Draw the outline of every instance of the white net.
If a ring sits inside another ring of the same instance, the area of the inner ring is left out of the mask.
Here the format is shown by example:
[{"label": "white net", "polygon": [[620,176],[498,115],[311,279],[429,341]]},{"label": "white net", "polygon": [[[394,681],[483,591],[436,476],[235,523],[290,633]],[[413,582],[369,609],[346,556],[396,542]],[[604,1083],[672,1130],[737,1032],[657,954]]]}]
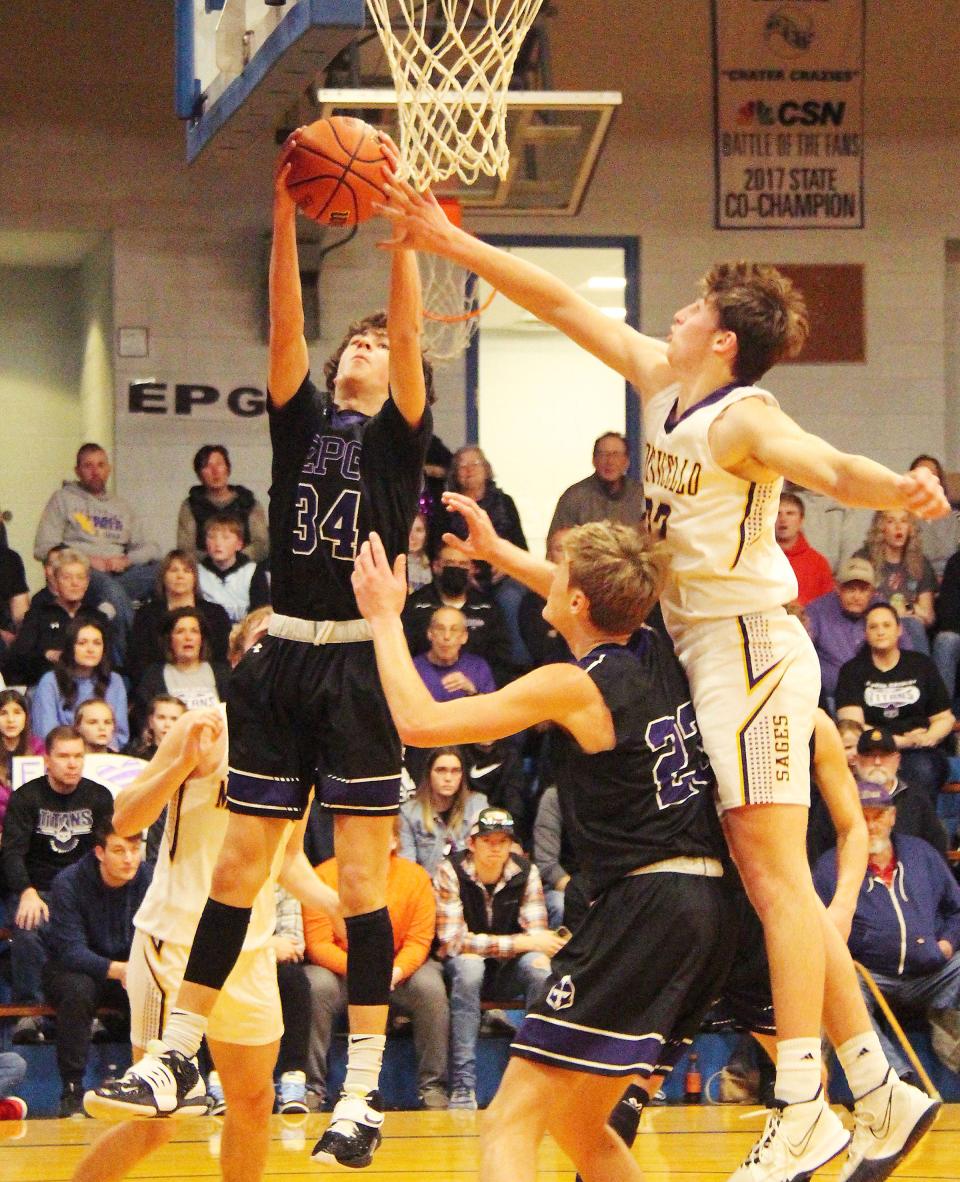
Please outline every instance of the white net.
[{"label": "white net", "polygon": [[471,273],[447,259],[428,253],[417,254],[422,280],[424,317],[422,328],[422,342],[424,351],[433,363],[444,363],[456,359],[466,350],[479,324],[479,315],[495,293],[481,289],[481,285]]},{"label": "white net", "polygon": [[[401,158],[400,175],[421,185],[432,184],[456,174],[465,184],[473,184],[481,173],[506,178],[509,159],[506,126],[508,88],[518,52],[544,0],[366,0],[385,52],[397,92]],[[391,9],[398,13],[391,21]]]}]

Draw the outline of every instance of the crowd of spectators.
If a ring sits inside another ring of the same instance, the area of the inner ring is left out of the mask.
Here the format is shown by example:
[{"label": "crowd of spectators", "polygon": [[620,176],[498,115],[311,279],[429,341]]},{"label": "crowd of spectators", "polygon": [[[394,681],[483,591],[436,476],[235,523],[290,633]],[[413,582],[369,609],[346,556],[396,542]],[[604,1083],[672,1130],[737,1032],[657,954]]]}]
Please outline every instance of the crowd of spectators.
[{"label": "crowd of spectators", "polygon": [[[230,628],[253,610],[270,612],[266,513],[248,488],[231,482],[230,456],[221,444],[204,445],[193,459],[197,480],[179,509],[175,548],[162,557],[125,501],[108,491],[109,457],[97,444],[85,444],[77,454],[76,477],[50,498],[37,530],[34,556],[44,564],[45,587],[30,599],[20,556],[0,546],[0,672],[9,688],[0,690],[0,890],[6,902],[13,1001],[55,1006],[56,1024],[23,1018],[13,1033],[18,1042],[56,1035],[63,1115],[75,1115],[97,1007],[123,1012],[123,977],[133,917],[156,855],[163,817],[140,842],[127,842],[110,830],[111,792],[83,776],[84,755],[124,751],[147,761],[182,710],[223,700],[230,675]],[[406,751],[407,795],[399,814],[390,870],[389,908],[395,936],[394,1021],[410,1026],[416,1054],[418,1095],[425,1108],[477,1106],[476,1047],[484,1001],[524,1006],[546,977],[550,957],[590,904],[587,887],[566,832],[551,773],[548,729],[481,745]],[[890,849],[872,860],[863,892],[899,881],[888,869],[924,847],[951,882],[946,853],[957,845],[955,797],[942,791],[951,777],[957,663],[960,659],[960,528],[957,517],[922,527],[902,512],[867,515],[785,490],[775,532],[798,577],[797,605],[821,661],[824,708],[837,719],[850,762],[868,811],[879,808],[890,823]],[[565,644],[542,618],[543,600],[442,540],[464,528],[440,500],[443,487],[468,494],[487,510],[500,534],[527,548],[516,502],[496,482],[490,460],[476,445],[451,453],[440,445],[429,458],[421,509],[410,532],[404,627],[417,670],[437,700],[495,691],[532,666],[570,659]],[[294,1113],[326,1103],[330,1041],[345,1008],[346,947],[325,915],[304,913],[289,895],[280,901],[275,945],[288,1035],[280,1050],[278,1104]],[[594,443],[591,474],[562,492],[547,538],[547,556],[557,560],[568,529],[606,517],[644,528],[643,489],[631,477],[625,436],[607,431]],[[834,833],[822,801],[813,801],[809,851],[828,890]],[[318,876],[336,886],[330,832],[319,815],[308,830]],[[13,791],[13,758],[42,753],[45,773]],[[957,960],[952,928],[937,939],[945,965]],[[934,995],[940,1010],[958,1006],[940,975]],[[223,1104],[215,1075],[210,1095]],[[0,1117],[5,1065],[0,1058]]]}]

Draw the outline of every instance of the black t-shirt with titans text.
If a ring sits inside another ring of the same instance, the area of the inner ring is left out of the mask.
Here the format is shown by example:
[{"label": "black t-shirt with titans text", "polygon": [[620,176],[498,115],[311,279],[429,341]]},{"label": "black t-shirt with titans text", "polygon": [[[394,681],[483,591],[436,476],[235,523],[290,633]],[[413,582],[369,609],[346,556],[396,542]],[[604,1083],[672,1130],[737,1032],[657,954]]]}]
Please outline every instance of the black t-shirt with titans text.
[{"label": "black t-shirt with titans text", "polygon": [[293,398],[281,408],[270,407],[269,417],[273,456],[269,512],[272,606],[279,613],[312,620],[344,620],[359,617],[350,577],[361,545],[373,529],[380,535],[391,563],[398,553],[405,552],[421,488],[423,463],[432,428],[432,416],[428,407],[418,428],[412,430],[389,397],[376,415],[368,417],[326,405],[308,375]]},{"label": "black t-shirt with titans text", "polygon": [[903,734],[913,729],[926,727],[930,717],[950,708],[950,699],[943,682],[931,658],[922,653],[907,650],[901,651],[898,663],[891,670],[881,670],[876,667],[868,650],[864,650],[840,668],[835,699],[837,708],[848,706],[861,706],[867,727],[886,727],[896,734]]}]

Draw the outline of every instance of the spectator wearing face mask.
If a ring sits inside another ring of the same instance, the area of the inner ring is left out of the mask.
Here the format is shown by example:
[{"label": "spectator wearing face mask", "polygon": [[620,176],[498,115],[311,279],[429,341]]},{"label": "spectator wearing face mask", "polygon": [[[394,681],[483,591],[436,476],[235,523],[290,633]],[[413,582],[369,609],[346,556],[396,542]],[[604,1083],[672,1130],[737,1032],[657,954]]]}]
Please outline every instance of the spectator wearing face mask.
[{"label": "spectator wearing face mask", "polygon": [[428,631],[434,612],[440,607],[454,607],[462,612],[468,633],[464,651],[483,658],[491,667],[497,686],[502,686],[514,676],[510,653],[510,642],[502,612],[492,598],[480,592],[470,581],[471,561],[460,550],[444,545],[434,561],[432,581],[409,596],[403,614],[403,626],[412,655],[416,657],[430,648]]}]

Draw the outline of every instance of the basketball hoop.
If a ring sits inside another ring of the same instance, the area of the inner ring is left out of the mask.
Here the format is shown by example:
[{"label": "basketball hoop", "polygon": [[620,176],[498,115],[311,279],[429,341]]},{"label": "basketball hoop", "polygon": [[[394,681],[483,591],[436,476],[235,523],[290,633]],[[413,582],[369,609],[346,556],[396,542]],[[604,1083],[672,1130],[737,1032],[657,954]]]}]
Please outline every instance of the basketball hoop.
[{"label": "basketball hoop", "polygon": [[[414,0],[366,0],[385,52],[396,90],[400,133],[400,176],[424,187],[456,174],[466,184],[473,184],[481,173],[507,178],[509,157],[506,129],[508,89],[516,58],[544,0]],[[395,32],[389,10],[399,9]],[[431,8],[442,14],[442,20],[430,15]],[[436,25],[446,23],[437,36]]]},{"label": "basketball hoop", "polygon": [[[442,257],[424,252],[417,255],[421,273],[423,316],[422,338],[424,351],[432,362],[448,362],[462,355],[477,330],[480,315],[489,307],[497,291],[492,288],[481,303],[478,297],[479,280],[473,273]],[[439,197],[438,202],[453,225],[462,228],[462,208],[455,198]]]}]

